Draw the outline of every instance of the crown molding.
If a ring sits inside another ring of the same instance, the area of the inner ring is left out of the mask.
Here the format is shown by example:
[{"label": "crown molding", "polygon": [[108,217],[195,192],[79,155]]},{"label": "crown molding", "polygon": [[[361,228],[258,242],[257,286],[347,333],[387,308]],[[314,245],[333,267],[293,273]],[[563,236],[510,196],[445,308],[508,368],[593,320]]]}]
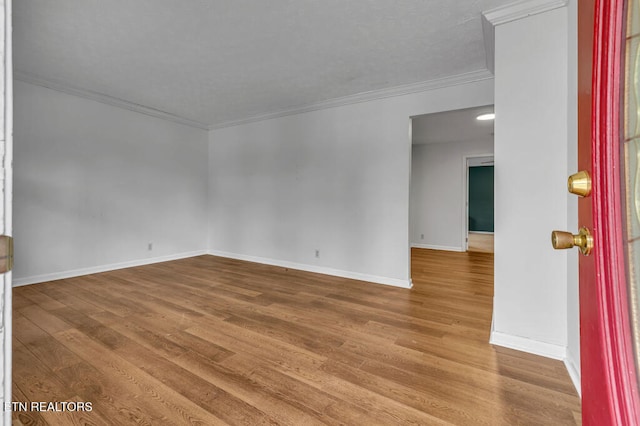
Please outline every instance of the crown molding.
[{"label": "crown molding", "polygon": [[209,126],[204,123],[179,116],[174,114],[149,107],[118,98],[89,90],[74,87],[60,81],[45,78],[19,70],[14,70],[14,79],[24,82],[47,88],[72,95],[88,99],[112,106],[118,107],[150,116],[166,120],[180,124],[205,130],[209,130]]},{"label": "crown molding", "polygon": [[417,139],[412,142],[412,145],[421,145],[419,146],[428,145],[435,145],[457,143],[461,144],[466,143],[472,143],[472,142],[476,143],[488,141],[492,141],[494,140],[492,135],[487,134],[486,137],[474,138],[458,140],[453,141],[453,140],[436,141],[422,140]]},{"label": "crown molding", "polygon": [[514,3],[486,11],[482,13],[482,23],[487,69],[493,74],[495,70],[495,26],[525,18],[531,16],[567,6],[569,0],[526,0]]},{"label": "crown molding", "polygon": [[525,0],[503,6],[483,12],[481,16],[494,26],[499,25],[549,11],[566,6],[569,0]]},{"label": "crown molding", "polygon": [[27,72],[16,70],[13,75],[15,79],[24,82],[118,107],[200,129],[209,130],[224,128],[298,114],[381,99],[428,91],[485,80],[492,79],[494,75],[489,71],[484,69],[452,76],[378,90],[369,91],[302,106],[259,115],[242,119],[224,122],[210,125],[149,107],[89,90],[81,89],[56,80],[44,78]]},{"label": "crown molding", "polygon": [[493,79],[493,74],[487,70],[484,69],[452,76],[378,90],[364,92],[357,94],[336,98],[312,104],[291,108],[238,120],[229,121],[211,125],[210,130],[236,126],[261,121],[293,115],[325,109],[381,99],[428,91],[480,81],[489,79]]}]

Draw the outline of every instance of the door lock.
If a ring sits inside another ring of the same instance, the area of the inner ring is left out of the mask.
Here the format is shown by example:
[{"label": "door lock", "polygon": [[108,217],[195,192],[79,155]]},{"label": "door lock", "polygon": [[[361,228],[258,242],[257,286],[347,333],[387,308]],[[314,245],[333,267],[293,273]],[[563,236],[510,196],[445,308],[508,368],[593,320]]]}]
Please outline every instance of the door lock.
[{"label": "door lock", "polygon": [[591,194],[592,186],[592,181],[590,176],[587,171],[580,171],[568,177],[567,183],[568,189],[570,193],[577,195],[581,197],[586,197]]},{"label": "door lock", "polygon": [[8,272],[13,269],[13,259],[14,255],[13,244],[13,237],[5,235],[0,235],[0,274]]}]

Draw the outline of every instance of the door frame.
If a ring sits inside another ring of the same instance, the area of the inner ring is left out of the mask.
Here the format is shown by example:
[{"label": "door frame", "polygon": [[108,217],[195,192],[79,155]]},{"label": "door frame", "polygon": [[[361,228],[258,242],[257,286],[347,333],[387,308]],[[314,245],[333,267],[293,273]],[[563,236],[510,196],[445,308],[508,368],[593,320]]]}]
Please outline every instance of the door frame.
[{"label": "door frame", "polygon": [[[0,233],[12,236],[12,201],[13,197],[12,190],[13,172],[13,68],[12,53],[12,0],[4,0],[4,9],[0,11],[3,15],[3,48],[2,67],[4,94],[1,107],[4,111],[4,141],[0,141],[0,188],[3,194],[0,209]],[[0,276],[3,288],[1,313],[3,322],[2,338],[3,342],[2,359],[3,412],[2,417],[3,424],[11,424],[12,418],[12,412],[4,408],[12,402],[12,273],[9,272]]]},{"label": "door frame", "polygon": [[[469,160],[476,158],[492,158],[495,167],[495,157],[493,152],[488,154],[464,154],[462,159],[463,165],[463,176],[462,180],[463,184],[462,197],[462,239],[461,244],[462,252],[468,252],[468,236],[469,232],[468,215],[469,211],[468,204],[469,172]],[[494,195],[495,193],[495,182],[494,184]]]}]

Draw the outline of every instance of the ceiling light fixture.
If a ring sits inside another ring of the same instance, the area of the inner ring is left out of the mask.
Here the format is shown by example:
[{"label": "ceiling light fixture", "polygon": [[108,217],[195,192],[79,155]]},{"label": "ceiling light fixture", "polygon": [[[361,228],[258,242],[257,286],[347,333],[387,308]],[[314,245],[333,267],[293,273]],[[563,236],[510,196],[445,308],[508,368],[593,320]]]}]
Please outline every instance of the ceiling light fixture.
[{"label": "ceiling light fixture", "polygon": [[494,120],[495,118],[495,113],[489,113],[485,114],[482,114],[476,117],[477,120],[481,121]]}]

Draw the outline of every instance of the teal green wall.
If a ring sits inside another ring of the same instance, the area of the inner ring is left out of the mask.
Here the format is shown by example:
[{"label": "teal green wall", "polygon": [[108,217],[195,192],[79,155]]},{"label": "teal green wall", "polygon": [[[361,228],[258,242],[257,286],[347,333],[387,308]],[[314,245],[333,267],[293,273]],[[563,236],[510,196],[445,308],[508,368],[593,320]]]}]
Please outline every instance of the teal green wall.
[{"label": "teal green wall", "polygon": [[494,166],[469,167],[469,231],[475,231],[494,232]]}]

